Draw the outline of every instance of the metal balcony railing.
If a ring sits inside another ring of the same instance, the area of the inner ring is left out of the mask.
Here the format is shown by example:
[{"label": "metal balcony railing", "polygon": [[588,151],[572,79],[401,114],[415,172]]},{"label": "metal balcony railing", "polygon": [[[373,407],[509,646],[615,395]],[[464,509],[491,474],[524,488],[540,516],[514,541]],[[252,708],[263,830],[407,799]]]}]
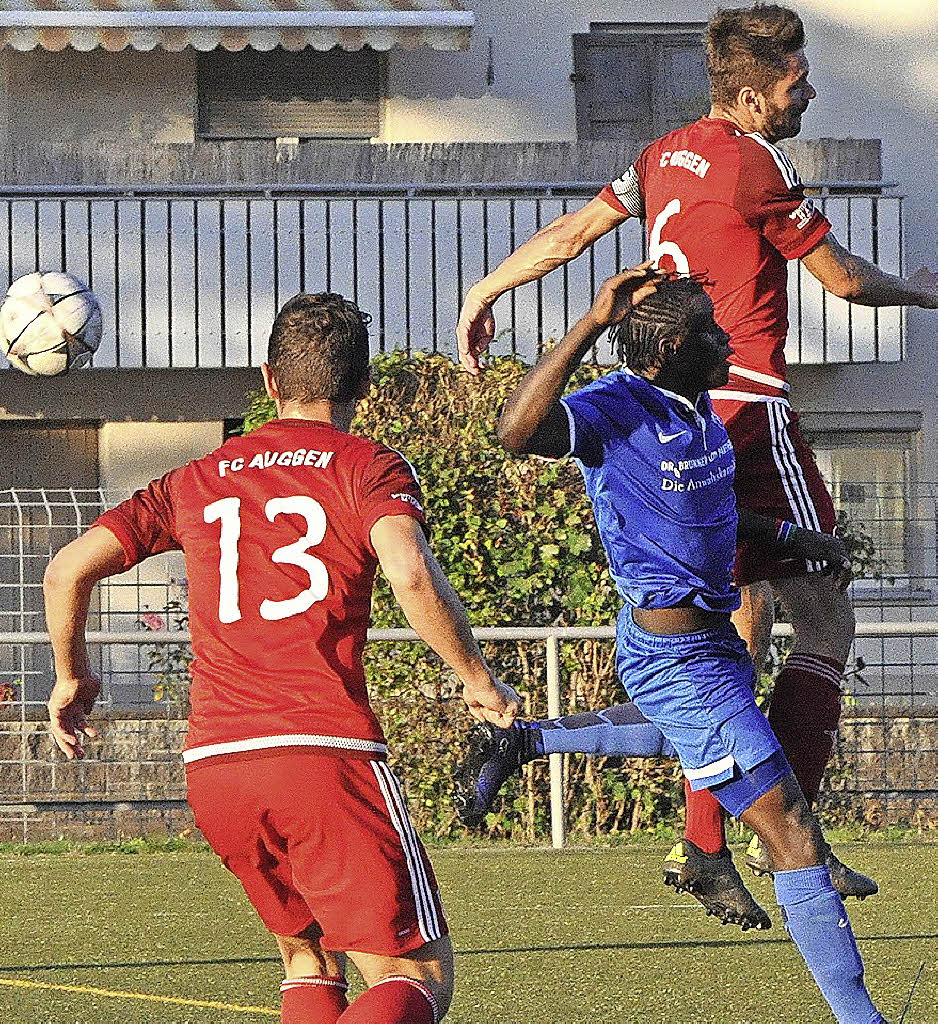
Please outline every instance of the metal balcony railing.
[{"label": "metal balcony railing", "polygon": [[[454,353],[454,329],[461,299],[466,289],[539,228],[593,196],[602,184],[389,186],[100,188],[8,187],[0,192],[0,290],[21,274],[64,267],[87,282],[98,295],[104,311],[104,335],[93,365],[100,368],[245,367],[261,363],[274,314],[283,302],[298,291],[338,290],[372,314],[374,349]],[[500,334],[494,350],[531,360],[547,340],[561,336],[581,313],[600,282],[621,267],[642,260],[646,248],[640,223],[630,220],[565,268],[507,295],[495,306]],[[876,362],[902,359],[905,329],[902,311],[853,307],[829,295],[796,263],[791,267],[789,357],[792,362]],[[842,183],[819,188],[819,200],[844,245],[893,272],[902,267],[902,197],[876,194]]]}]

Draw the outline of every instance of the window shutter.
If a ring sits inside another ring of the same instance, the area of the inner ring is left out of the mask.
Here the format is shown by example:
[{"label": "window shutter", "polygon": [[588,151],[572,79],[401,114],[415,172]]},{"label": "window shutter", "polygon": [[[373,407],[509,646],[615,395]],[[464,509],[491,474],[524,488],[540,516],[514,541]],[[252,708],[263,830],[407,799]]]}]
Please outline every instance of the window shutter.
[{"label": "window shutter", "polygon": [[574,81],[578,132],[580,138],[613,139],[643,144],[673,129],[697,119],[709,109],[709,87],[704,64],[702,43],[699,33],[635,31],[624,25],[621,31],[602,31],[574,35]]},{"label": "window shutter", "polygon": [[652,138],[652,103],[653,83],[648,46],[643,38],[610,33],[591,33],[574,35],[574,78],[578,133],[582,138],[623,140]]},{"label": "window shutter", "polygon": [[269,138],[287,136],[306,138],[371,138],[379,133],[381,56],[373,50],[345,51],[337,48],[323,53],[309,49],[294,53],[277,49],[267,52],[246,50],[238,53],[217,50],[198,57],[199,135],[217,138]]}]

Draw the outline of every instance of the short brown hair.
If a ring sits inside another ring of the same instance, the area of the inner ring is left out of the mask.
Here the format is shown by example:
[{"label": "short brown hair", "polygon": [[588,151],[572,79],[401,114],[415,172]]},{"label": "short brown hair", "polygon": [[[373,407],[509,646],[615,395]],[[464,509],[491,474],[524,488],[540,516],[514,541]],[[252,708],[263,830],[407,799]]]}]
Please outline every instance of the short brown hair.
[{"label": "short brown hair", "polygon": [[269,338],[267,362],[273,373],[282,399],[303,402],[322,400],[346,402],[354,398],[368,376],[369,350],[368,326],[372,318],[340,295],[329,293],[310,294],[300,293],[288,301],[277,314]]},{"label": "short brown hair", "polygon": [[714,105],[728,107],[734,104],[740,90],[748,86],[765,93],[788,72],[788,58],[804,47],[804,26],[798,14],[787,8],[775,5],[757,4],[747,8],[719,10],[709,21],[704,35],[707,71],[711,86],[711,99]]}]

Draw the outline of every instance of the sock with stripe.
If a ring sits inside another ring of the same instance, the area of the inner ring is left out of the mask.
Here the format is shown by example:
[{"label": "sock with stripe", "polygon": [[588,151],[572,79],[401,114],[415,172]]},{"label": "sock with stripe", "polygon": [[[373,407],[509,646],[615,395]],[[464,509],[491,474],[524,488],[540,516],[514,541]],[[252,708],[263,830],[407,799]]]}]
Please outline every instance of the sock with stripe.
[{"label": "sock with stripe", "polygon": [[416,980],[400,976],[393,976],[382,980],[360,995],[338,1019],[341,1024],[438,1024],[439,1018],[436,1002],[428,987]]},{"label": "sock with stripe", "polygon": [[839,1024],[884,1024],[884,1019],[873,1003],[865,986],[863,965],[842,900],[832,885],[828,868],[824,865],[802,869],[775,872],[774,879],[777,901],[783,912],[786,928],[800,952]]},{"label": "sock with stripe", "polygon": [[310,976],[288,979],[281,984],[281,1024],[335,1024],[349,1005],[346,998],[347,984],[343,977],[336,976]]},{"label": "sock with stripe", "polygon": [[841,683],[844,665],[832,659],[795,651],[790,655],[776,678],[768,717],[809,805],[813,805],[816,801],[825,769],[833,751],[841,710]]},{"label": "sock with stripe", "polygon": [[709,789],[692,790],[689,781],[685,780],[684,784],[685,794],[685,812],[686,816],[684,836],[705,853],[718,853],[726,846],[725,823],[725,815],[721,805]]},{"label": "sock with stripe", "polygon": [[538,733],[533,745],[539,753],[582,753],[597,756],[651,757],[674,757],[674,749],[658,728],[648,720],[633,702],[610,707],[598,712],[588,712],[532,723]]}]

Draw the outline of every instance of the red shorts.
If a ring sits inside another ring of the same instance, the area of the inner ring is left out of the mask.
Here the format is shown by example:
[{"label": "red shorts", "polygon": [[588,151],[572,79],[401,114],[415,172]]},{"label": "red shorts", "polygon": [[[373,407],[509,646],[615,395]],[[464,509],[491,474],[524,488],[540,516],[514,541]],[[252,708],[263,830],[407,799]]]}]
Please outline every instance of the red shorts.
[{"label": "red shorts", "polygon": [[[798,418],[784,398],[771,398],[767,401],[712,400],[714,410],[723,420],[734,447],[736,460],[735,490],[739,506],[773,518],[780,518],[809,529],[831,533],[836,523],[834,507],[826,485],[817,467],[813,452],[798,429]],[[735,580],[740,587],[761,580],[792,578],[823,569],[820,563],[807,563],[801,559],[781,559],[757,545],[743,542],[737,549]]]},{"label": "red shorts", "polygon": [[203,835],[229,870],[237,877],[265,925],[274,934],[294,937],[314,925],[324,949],[401,957],[448,932],[435,877],[423,847],[411,823],[400,786],[386,762],[329,755],[283,747],[268,756],[205,759],[187,766],[188,800]]}]

